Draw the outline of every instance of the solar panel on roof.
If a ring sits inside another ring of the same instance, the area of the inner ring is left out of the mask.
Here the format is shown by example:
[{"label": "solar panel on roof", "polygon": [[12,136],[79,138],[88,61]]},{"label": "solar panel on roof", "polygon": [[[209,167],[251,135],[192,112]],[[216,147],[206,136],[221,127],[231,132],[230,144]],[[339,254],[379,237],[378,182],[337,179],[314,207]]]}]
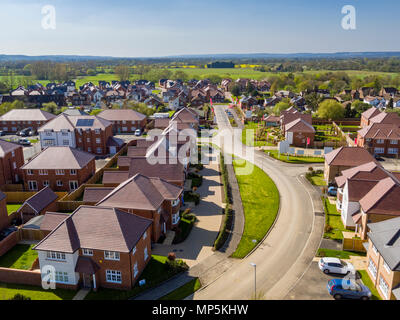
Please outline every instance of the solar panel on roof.
[{"label": "solar panel on roof", "polygon": [[94,120],[95,119],[78,119],[76,126],[79,127],[89,127],[93,126]]}]

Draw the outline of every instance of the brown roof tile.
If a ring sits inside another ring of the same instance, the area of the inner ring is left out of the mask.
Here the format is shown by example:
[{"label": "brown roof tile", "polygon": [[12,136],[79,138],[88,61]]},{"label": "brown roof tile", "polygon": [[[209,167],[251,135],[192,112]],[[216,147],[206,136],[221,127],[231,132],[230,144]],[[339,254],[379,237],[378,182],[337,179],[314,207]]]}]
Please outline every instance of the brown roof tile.
[{"label": "brown roof tile", "polygon": [[115,189],[112,187],[98,187],[100,188],[94,187],[86,187],[84,191],[83,200],[84,202],[88,202],[97,203],[107,195]]},{"label": "brown roof tile", "polygon": [[47,186],[26,200],[23,205],[27,204],[34,210],[38,213],[42,211],[44,209],[49,205],[58,199],[58,195],[54,193],[51,188]]},{"label": "brown roof tile", "polygon": [[146,117],[145,115],[131,109],[108,109],[110,110],[105,110],[98,114],[97,116],[101,118],[105,119],[109,121],[124,121],[122,120],[131,121],[141,121],[145,119]]},{"label": "brown roof tile", "polygon": [[47,231],[52,231],[62,222],[71,215],[63,213],[48,212],[44,214],[43,219],[40,225],[40,230]]},{"label": "brown roof tile", "polygon": [[351,167],[358,166],[370,162],[376,162],[375,158],[365,149],[360,147],[341,147],[336,149],[325,155],[325,160],[328,165],[345,166]]}]

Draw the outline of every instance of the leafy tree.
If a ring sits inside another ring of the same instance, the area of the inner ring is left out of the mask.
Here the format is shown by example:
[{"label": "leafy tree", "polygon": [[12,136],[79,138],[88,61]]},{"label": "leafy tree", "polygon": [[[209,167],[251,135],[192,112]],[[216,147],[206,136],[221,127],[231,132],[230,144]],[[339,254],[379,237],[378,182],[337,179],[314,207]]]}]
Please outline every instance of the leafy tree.
[{"label": "leafy tree", "polygon": [[129,80],[131,72],[131,70],[129,66],[125,65],[120,65],[116,67],[115,68],[114,72],[117,76],[119,81],[125,81]]},{"label": "leafy tree", "polygon": [[355,112],[355,117],[361,117],[361,114],[372,106],[359,100],[357,100],[352,103],[352,107]]},{"label": "leafy tree", "polygon": [[231,89],[230,91],[232,95],[236,96],[240,96],[241,93],[240,88],[236,83]]},{"label": "leafy tree", "polygon": [[345,110],[341,104],[336,101],[332,99],[328,99],[324,101],[323,101],[318,108],[318,109],[317,113],[318,117],[331,120],[335,120],[343,118],[345,114]]},{"label": "leafy tree", "polygon": [[273,111],[276,116],[280,115],[281,112],[289,108],[290,106],[291,105],[287,102],[282,101],[278,103],[277,103],[274,108]]},{"label": "leafy tree", "polygon": [[61,110],[60,110],[55,102],[50,102],[48,103],[43,103],[43,105],[42,110],[56,115],[61,113]]}]

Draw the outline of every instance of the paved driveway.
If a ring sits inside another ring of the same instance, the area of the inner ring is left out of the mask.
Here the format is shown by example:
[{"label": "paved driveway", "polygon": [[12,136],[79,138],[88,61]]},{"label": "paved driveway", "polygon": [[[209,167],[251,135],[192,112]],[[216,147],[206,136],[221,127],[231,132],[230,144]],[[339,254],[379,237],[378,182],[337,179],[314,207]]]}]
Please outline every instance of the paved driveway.
[{"label": "paved driveway", "polygon": [[287,295],[284,299],[287,300],[333,300],[333,297],[328,293],[327,289],[327,285],[328,281],[334,278],[341,278],[344,276],[336,275],[326,275],[320,270],[318,266],[318,262],[314,261],[301,279],[294,288]]},{"label": "paved driveway", "polygon": [[160,244],[154,244],[154,248],[152,249],[152,253],[158,255],[168,255],[168,253],[174,251],[177,257],[183,259],[191,267],[213,254],[212,248],[215,240],[218,234],[221,223],[222,213],[222,185],[220,181],[219,171],[217,163],[214,162],[204,166],[204,169],[200,172],[203,176],[203,183],[197,190],[201,197],[200,204],[191,210],[196,214],[198,220],[192,230],[187,239],[182,243],[168,246]]}]

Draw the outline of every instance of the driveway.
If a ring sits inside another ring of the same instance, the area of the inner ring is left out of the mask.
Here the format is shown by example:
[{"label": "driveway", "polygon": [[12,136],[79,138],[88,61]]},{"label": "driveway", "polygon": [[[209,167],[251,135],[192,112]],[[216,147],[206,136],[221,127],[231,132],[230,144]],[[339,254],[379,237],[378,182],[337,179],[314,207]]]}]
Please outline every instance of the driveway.
[{"label": "driveway", "polygon": [[158,255],[168,255],[169,252],[175,252],[178,259],[184,259],[187,264],[192,267],[213,254],[212,248],[215,240],[218,234],[221,223],[223,205],[222,204],[222,185],[220,179],[218,164],[213,162],[205,166],[201,173],[203,176],[203,182],[196,192],[200,194],[201,198],[199,205],[193,208],[192,212],[196,215],[198,220],[185,241],[179,244],[168,246],[160,244],[154,244],[154,248],[152,249],[152,253]]},{"label": "driveway", "polygon": [[291,290],[284,299],[287,300],[333,300],[332,296],[328,293],[327,289],[327,285],[328,281],[334,278],[343,278],[343,276],[337,275],[326,275],[320,270],[318,266],[318,262],[314,261],[301,279],[297,284],[294,289]]}]

